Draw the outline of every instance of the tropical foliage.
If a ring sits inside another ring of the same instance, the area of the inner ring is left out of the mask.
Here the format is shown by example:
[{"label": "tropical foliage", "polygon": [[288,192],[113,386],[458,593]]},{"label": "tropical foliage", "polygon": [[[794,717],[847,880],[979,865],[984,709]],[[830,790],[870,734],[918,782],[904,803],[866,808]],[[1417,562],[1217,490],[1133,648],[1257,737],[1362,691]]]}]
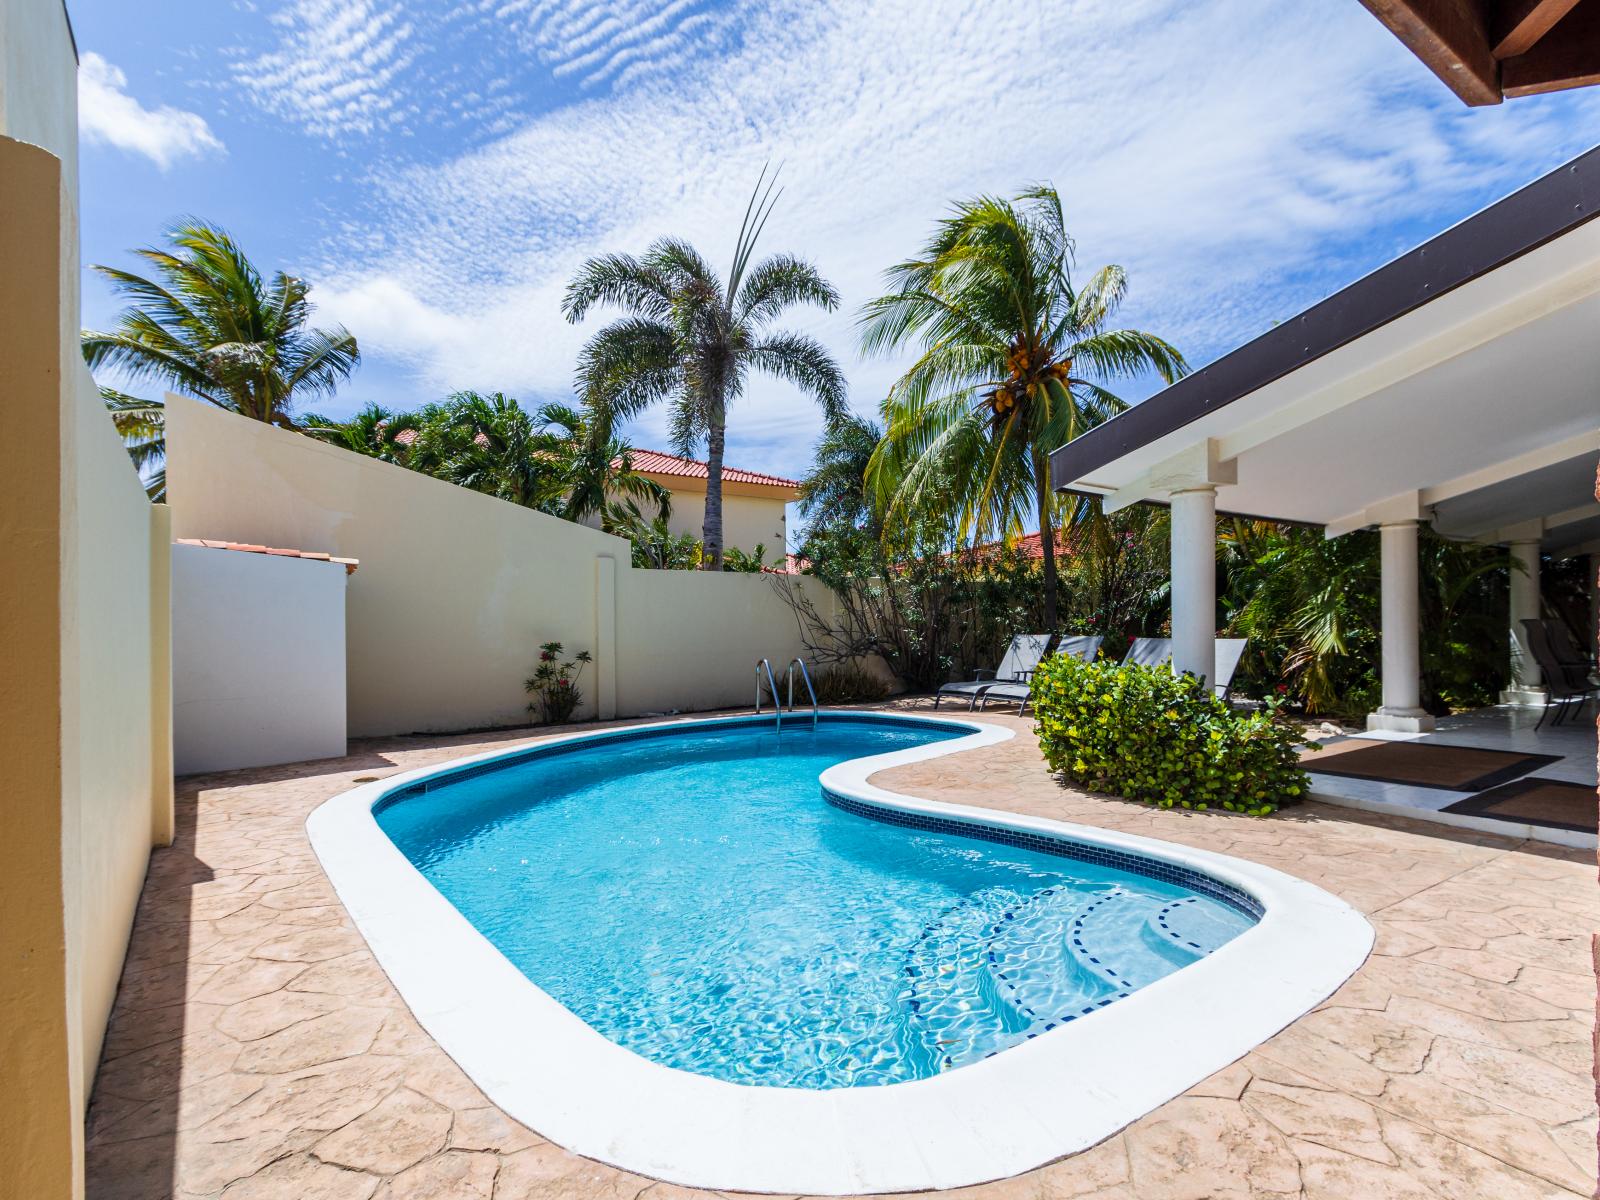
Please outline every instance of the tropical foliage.
[{"label": "tropical foliage", "polygon": [[1121,665],[1104,660],[1088,663],[1064,654],[1047,657],[1031,680],[1040,747],[1051,770],[1077,786],[1167,808],[1222,809],[1263,816],[1303,796],[1308,781],[1298,761],[1302,732],[1279,717],[1275,704],[1251,713],[1236,713],[1202,681],[1161,668]]},{"label": "tropical foliage", "polygon": [[[149,384],[192,396],[256,420],[292,427],[295,408],[309,400],[331,396],[360,363],[357,341],[344,327],[311,328],[308,283],[279,270],[267,281],[223,229],[191,219],[169,229],[164,247],[148,247],[134,252],[149,266],[146,275],[103,265],[94,267],[129,304],[110,331],[84,331],[81,348],[90,369],[112,371],[132,385]],[[102,393],[112,416],[153,491],[164,487],[164,476],[157,472],[165,449],[161,402],[138,399],[107,387]]]},{"label": "tropical foliage", "polygon": [[305,434],[524,506],[575,521],[597,518],[603,529],[629,532],[650,508],[663,520],[670,512],[670,495],[662,486],[633,470],[631,448],[609,434],[609,426],[565,404],[544,404],[531,412],[506,394],[463,391],[411,412],[394,412],[371,405],[344,422],[312,414],[305,419]]},{"label": "tropical foliage", "polygon": [[578,389],[588,407],[607,422],[626,420],[659,403],[668,404],[672,446],[689,456],[703,442],[708,470],[703,538],[705,569],[723,568],[722,469],[729,410],[755,372],[789,381],[815,399],[829,418],[842,414],[846,389],[843,373],[818,341],[800,333],[771,330],[772,323],[794,304],[812,304],[831,312],[838,304],[838,294],[811,264],[791,255],[778,254],[751,265],[754,248],[777,199],[770,184],[758,183],[739,229],[730,270],[725,281],[699,252],[681,239],[658,240],[641,257],[614,253],[587,261],[568,285],[562,309],[569,322],[581,322],[595,306],[610,305],[628,313],[596,334],[582,350],[577,373]]},{"label": "tropical foliage", "polygon": [[1105,385],[1152,372],[1169,383],[1188,370],[1180,352],[1154,334],[1112,326],[1127,289],[1127,274],[1119,266],[1103,266],[1079,286],[1072,278],[1073,247],[1056,190],[1038,185],[1012,201],[987,196],[964,202],[939,225],[919,256],[894,266],[887,274],[893,290],[868,305],[862,319],[862,346],[867,353],[893,352],[915,344],[921,355],[891,389],[883,407],[886,431],[867,472],[888,513],[906,517],[932,506],[952,515],[961,540],[990,541],[1017,536],[1031,524],[1040,531],[1044,627],[1055,629],[1059,612],[1056,531],[1063,513],[1049,480],[1048,453],[1119,411],[1124,403]]}]

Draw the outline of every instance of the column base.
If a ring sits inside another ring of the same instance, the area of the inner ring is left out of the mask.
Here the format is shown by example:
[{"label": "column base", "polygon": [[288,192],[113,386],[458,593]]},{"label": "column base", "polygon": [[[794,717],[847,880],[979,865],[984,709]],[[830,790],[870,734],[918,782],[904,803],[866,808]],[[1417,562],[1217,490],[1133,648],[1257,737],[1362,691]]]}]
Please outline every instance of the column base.
[{"label": "column base", "polygon": [[1381,708],[1367,716],[1366,727],[1368,731],[1402,732],[1419,733],[1432,731],[1435,727],[1434,717],[1419,708],[1396,709]]},{"label": "column base", "polygon": [[1548,691],[1542,687],[1528,687],[1519,685],[1502,691],[1499,697],[1500,704],[1539,707],[1544,707],[1548,702]]}]

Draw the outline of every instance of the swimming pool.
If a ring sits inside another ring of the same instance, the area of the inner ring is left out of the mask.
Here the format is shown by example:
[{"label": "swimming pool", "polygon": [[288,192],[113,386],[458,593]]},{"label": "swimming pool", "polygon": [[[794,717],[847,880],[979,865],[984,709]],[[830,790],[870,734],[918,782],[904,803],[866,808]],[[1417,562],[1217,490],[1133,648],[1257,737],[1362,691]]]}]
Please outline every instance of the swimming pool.
[{"label": "swimming pool", "polygon": [[1005,843],[980,827],[910,828],[826,802],[818,776],[841,761],[949,741],[964,729],[866,719],[792,722],[780,735],[769,721],[670,731],[541,755],[425,785],[386,800],[376,811],[379,826],[428,880],[530,980],[608,1038],[657,1063],[737,1083],[804,1088],[850,1087],[911,1081],[970,1064],[1100,1009],[1208,954],[1254,924],[1258,911],[1245,895],[1196,878],[1200,891],[1165,877],[1153,860],[1094,861],[1082,845],[1058,840],[1038,848]]},{"label": "swimming pool", "polygon": [[808,721],[716,717],[570,735],[394,775],[331,798],[307,819],[309,838],[340,899],[418,1021],[497,1107],[562,1147],[648,1176],[702,1188],[831,1195],[957,1187],[1005,1177],[1091,1146],[1230,1063],[1326,998],[1359,966],[1373,943],[1370,924],[1336,896],[1261,864],[1132,835],[1008,812],[980,753],[951,775],[999,807],[936,803],[876,787],[869,777],[889,767],[995,747],[1015,735],[987,721],[825,712],[814,734]]}]

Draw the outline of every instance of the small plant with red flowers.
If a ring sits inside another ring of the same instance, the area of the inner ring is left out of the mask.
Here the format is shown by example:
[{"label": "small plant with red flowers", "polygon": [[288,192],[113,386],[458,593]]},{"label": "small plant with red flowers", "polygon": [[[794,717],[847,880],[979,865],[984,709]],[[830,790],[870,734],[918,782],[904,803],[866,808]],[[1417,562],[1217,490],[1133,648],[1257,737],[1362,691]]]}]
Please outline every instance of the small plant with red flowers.
[{"label": "small plant with red flowers", "polygon": [[577,683],[584,666],[594,661],[589,651],[578,651],[570,660],[562,661],[564,650],[562,642],[548,642],[541,645],[538,662],[532,676],[525,681],[525,689],[533,698],[527,706],[541,724],[552,725],[564,723],[571,719],[582,698]]}]

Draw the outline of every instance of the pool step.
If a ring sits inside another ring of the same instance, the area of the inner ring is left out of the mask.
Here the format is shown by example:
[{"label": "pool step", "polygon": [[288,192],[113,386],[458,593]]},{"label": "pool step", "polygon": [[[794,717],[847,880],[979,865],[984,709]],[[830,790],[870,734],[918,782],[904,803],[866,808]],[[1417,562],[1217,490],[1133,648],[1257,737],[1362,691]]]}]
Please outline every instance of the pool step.
[{"label": "pool step", "polygon": [[1112,887],[1089,895],[1069,887],[1052,887],[1030,894],[994,888],[961,899],[928,925],[905,955],[902,999],[907,1011],[902,1052],[939,1070],[959,1066],[1092,1013],[1196,960],[1239,931],[1228,915],[1192,896],[1166,900]]},{"label": "pool step", "polygon": [[904,1052],[942,1071],[973,1060],[997,1043],[1007,1045],[1026,1036],[1036,1022],[1006,995],[985,963],[993,927],[1004,912],[1017,906],[1025,898],[1007,889],[988,889],[962,899],[929,924],[905,955],[902,999],[906,1012]]}]

